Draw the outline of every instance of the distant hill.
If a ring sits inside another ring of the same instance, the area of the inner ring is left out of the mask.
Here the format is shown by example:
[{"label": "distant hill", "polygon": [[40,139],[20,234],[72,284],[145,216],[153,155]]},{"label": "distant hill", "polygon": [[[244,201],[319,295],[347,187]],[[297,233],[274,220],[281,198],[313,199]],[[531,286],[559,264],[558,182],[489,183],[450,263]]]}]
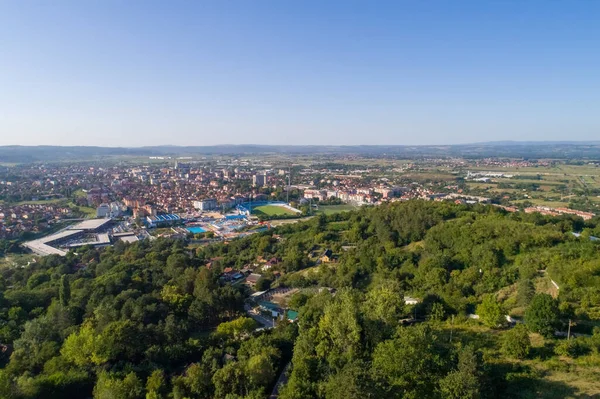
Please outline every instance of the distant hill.
[{"label": "distant hill", "polygon": [[75,146],[0,146],[0,162],[13,163],[46,162],[70,160],[89,160],[122,156],[177,156],[262,154],[350,154],[374,156],[439,157],[454,156],[471,158],[478,157],[554,158],[569,158],[600,159],[600,141],[576,142],[572,141],[542,142],[497,141],[471,144],[418,146],[408,145],[368,145],[346,146],[308,145],[255,145],[251,144],[203,146],[179,146],[115,147]]},{"label": "distant hill", "polygon": [[600,145],[600,140],[594,141],[512,141],[508,140],[506,141],[493,141],[477,143],[469,144],[470,145],[477,145],[500,146],[541,146],[564,145],[587,146],[592,145]]}]

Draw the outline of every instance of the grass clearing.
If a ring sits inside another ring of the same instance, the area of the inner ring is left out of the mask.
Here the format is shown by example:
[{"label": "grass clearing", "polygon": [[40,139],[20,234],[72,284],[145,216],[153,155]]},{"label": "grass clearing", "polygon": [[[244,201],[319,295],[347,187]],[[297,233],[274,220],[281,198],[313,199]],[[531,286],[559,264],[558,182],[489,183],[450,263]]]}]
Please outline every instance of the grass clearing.
[{"label": "grass clearing", "polygon": [[96,209],[90,207],[80,206],[77,205],[73,203],[69,203],[68,206],[72,208],[77,208],[87,216],[85,217],[92,218],[96,218],[97,213]]},{"label": "grass clearing", "polygon": [[30,201],[22,201],[14,204],[17,205],[62,205],[71,208],[78,208],[81,212],[85,214],[85,217],[90,218],[96,218],[96,209],[91,207],[82,206],[78,205],[71,201],[69,201],[65,198],[57,198],[55,199],[42,200]]},{"label": "grass clearing", "polygon": [[56,204],[61,202],[64,201],[64,198],[58,198],[54,199],[45,200],[25,201],[21,201],[15,204],[18,205],[41,205]]},{"label": "grass clearing", "polygon": [[410,252],[414,252],[423,248],[424,246],[424,241],[422,240],[420,241],[416,241],[412,242],[404,247],[403,248],[408,251]]},{"label": "grass clearing", "polygon": [[293,219],[272,220],[267,222],[273,227],[277,227],[282,225],[298,223],[299,222],[307,221],[314,217],[315,216],[309,216],[305,217]]},{"label": "grass clearing", "polygon": [[593,354],[574,359],[553,356],[554,346],[558,341],[545,339],[538,334],[530,333],[532,350],[528,359],[518,361],[502,356],[499,352],[500,337],[508,330],[492,330],[475,321],[469,320],[455,324],[453,328],[448,321],[441,325],[443,338],[449,338],[451,329],[455,340],[467,340],[482,351],[483,355],[491,368],[502,374],[510,373],[510,385],[504,397],[528,399],[541,398],[557,399],[561,398],[600,398],[600,359],[597,355]]},{"label": "grass clearing", "polygon": [[28,264],[35,261],[39,256],[32,254],[9,254],[3,257],[0,257],[0,270],[5,269],[9,269],[21,267],[24,267]]}]

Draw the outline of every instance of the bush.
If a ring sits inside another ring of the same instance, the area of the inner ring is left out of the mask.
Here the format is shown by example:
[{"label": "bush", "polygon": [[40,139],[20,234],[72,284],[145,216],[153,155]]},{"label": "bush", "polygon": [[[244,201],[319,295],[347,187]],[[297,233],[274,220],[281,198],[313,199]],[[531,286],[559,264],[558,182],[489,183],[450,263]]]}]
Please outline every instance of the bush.
[{"label": "bush", "polygon": [[521,324],[517,324],[514,328],[502,335],[502,342],[501,351],[506,356],[518,359],[523,359],[527,357],[531,349],[531,342],[527,328]]},{"label": "bush", "polygon": [[476,311],[479,316],[482,323],[491,328],[495,328],[502,327],[506,322],[504,314],[502,307],[498,302],[493,295],[486,295],[483,299],[482,303],[476,307]]},{"label": "bush", "polygon": [[548,294],[539,294],[534,296],[525,314],[525,319],[527,327],[533,332],[537,332],[546,337],[552,337],[558,324],[559,311],[557,301]]},{"label": "bush", "polygon": [[580,356],[584,355],[590,352],[590,348],[583,338],[579,338],[577,339],[571,339],[562,341],[556,346],[554,350],[557,355],[562,356],[567,356],[572,358],[576,358]]}]

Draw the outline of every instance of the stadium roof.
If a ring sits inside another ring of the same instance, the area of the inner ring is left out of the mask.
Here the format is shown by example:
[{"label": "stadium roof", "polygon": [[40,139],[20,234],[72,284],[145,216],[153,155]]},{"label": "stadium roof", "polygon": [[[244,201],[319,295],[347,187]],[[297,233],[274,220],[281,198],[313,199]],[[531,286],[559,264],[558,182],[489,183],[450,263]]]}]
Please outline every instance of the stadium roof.
[{"label": "stadium roof", "polygon": [[[88,231],[96,230],[111,221],[111,219],[91,219],[89,220],[85,220],[66,229],[42,238],[24,243],[23,245],[39,255],[49,255],[54,254],[62,256],[67,255],[66,251],[54,247],[48,244],[60,240]],[[95,245],[110,243],[108,234],[103,234],[98,236],[99,242]],[[80,244],[71,244],[70,247],[80,246]]]},{"label": "stadium roof", "polygon": [[29,248],[34,252],[40,255],[50,255],[54,254],[62,256],[66,255],[65,251],[52,247],[38,240],[34,240],[36,241],[32,241],[22,244]]},{"label": "stadium roof", "polygon": [[62,239],[81,233],[81,230],[64,230],[54,234],[35,240],[45,244]]},{"label": "stadium roof", "polygon": [[109,218],[100,218],[98,219],[93,219],[85,220],[79,223],[69,227],[69,230],[94,230],[99,228],[111,221],[111,219]]},{"label": "stadium roof", "polygon": [[98,239],[95,241],[79,242],[73,243],[68,245],[69,248],[73,248],[80,247],[88,245],[94,246],[98,246],[107,245],[111,243],[108,233],[104,233],[100,234],[97,234],[96,238]]},{"label": "stadium roof", "polygon": [[153,217],[152,220],[159,221],[171,221],[178,220],[181,218],[177,215],[173,214],[161,214]]}]

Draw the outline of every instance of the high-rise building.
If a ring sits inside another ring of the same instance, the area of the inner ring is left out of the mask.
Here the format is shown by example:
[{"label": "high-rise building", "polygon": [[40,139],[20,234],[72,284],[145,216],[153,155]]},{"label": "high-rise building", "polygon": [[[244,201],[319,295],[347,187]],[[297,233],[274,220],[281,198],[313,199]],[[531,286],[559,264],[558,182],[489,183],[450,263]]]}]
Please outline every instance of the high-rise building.
[{"label": "high-rise building", "polygon": [[258,186],[262,186],[266,185],[267,181],[267,175],[263,173],[264,174],[255,174],[253,177],[253,185]]}]

